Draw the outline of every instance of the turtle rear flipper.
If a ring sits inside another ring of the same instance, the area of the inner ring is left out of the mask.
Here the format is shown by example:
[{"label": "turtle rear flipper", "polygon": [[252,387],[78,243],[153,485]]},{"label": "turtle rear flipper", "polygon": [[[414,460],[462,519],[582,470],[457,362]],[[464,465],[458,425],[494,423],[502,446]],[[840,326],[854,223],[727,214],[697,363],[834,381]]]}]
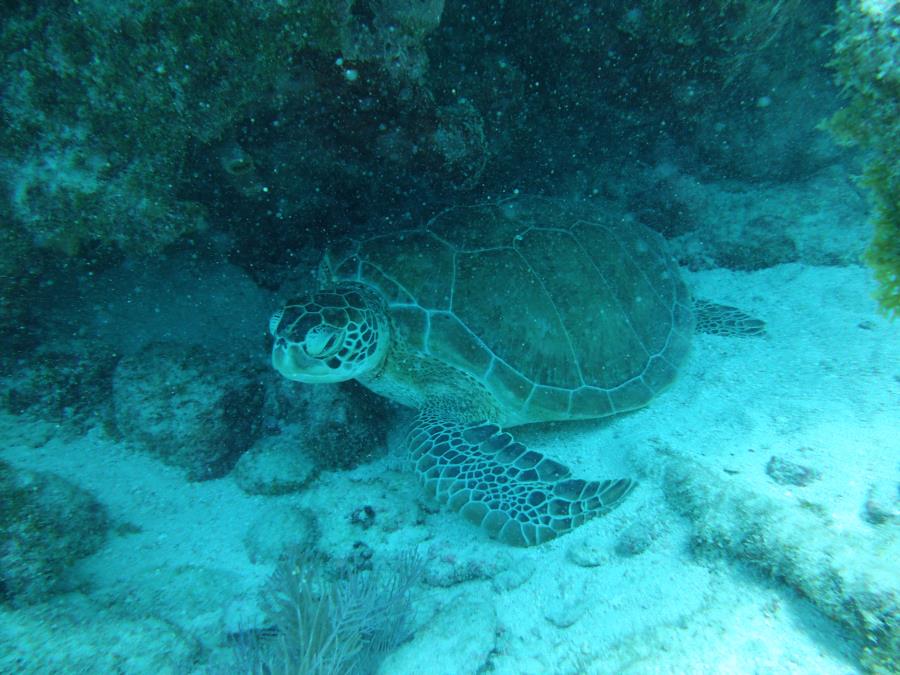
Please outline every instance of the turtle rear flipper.
[{"label": "turtle rear flipper", "polygon": [[589,481],[572,478],[569,469],[561,464],[525,447],[495,425],[483,423],[469,424],[424,412],[416,419],[406,437],[407,450],[423,483],[430,493],[474,523],[487,529],[491,536],[507,544],[525,546],[540,544],[572,530],[590,519],[608,512],[634,487],[635,482],[628,479]]},{"label": "turtle rear flipper", "polygon": [[766,327],[765,322],[750,315],[735,307],[715,303],[705,300],[695,300],[694,305],[696,320],[696,331],[715,335],[732,337],[745,336],[758,336],[765,335]]}]

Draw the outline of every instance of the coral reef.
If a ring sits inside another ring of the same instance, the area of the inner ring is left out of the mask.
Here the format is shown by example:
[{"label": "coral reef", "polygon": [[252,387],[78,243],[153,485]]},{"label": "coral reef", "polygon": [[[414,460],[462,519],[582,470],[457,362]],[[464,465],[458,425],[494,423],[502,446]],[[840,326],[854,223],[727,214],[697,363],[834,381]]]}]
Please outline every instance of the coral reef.
[{"label": "coral reef", "polygon": [[0,462],[0,577],[0,601],[15,606],[27,605],[43,601],[59,590],[67,574],[76,561],[97,551],[105,541],[110,524],[105,508],[89,493],[55,474],[17,469],[5,462]]},{"label": "coral reef", "polygon": [[94,424],[108,422],[112,374],[118,358],[113,354],[105,353],[88,355],[72,349],[64,351],[50,351],[39,349],[29,363],[15,370],[8,376],[0,376],[0,405],[16,415],[29,414],[34,417],[59,423],[67,423],[77,430],[85,430]]},{"label": "coral reef", "polygon": [[[279,255],[300,238],[306,245],[313,231],[308,223],[353,222],[355,208],[397,201],[424,181],[433,186],[470,184],[484,166],[478,155],[460,154],[443,140],[478,140],[477,111],[458,120],[438,119],[437,105],[429,89],[426,38],[440,25],[444,0],[367,0],[201,1],[136,3],[120,0],[111,3],[45,4],[16,3],[3,8],[0,119],[0,180],[5,198],[0,206],[0,335],[7,348],[27,349],[27,336],[15,327],[29,324],[31,310],[24,301],[30,280],[53,274],[62,266],[89,268],[88,252],[118,250],[135,259],[149,259],[189,236],[201,243],[228,233],[254,270],[265,270],[259,261]],[[370,180],[379,161],[379,137],[394,145],[396,161],[384,167],[384,181]]]},{"label": "coral reef", "polygon": [[260,433],[260,417],[264,396],[258,370],[240,359],[199,347],[157,342],[149,345],[136,354],[124,357],[118,364],[113,375],[113,405],[116,428],[125,438],[171,465],[186,468],[189,480],[205,480],[220,477],[230,471],[242,453],[252,445]]},{"label": "coral reef", "polygon": [[[299,49],[344,54],[344,62],[382,61],[396,78],[421,81],[426,61],[420,46],[425,35],[437,25],[444,4],[438,0],[409,3],[373,3],[371,27],[358,19],[353,2],[291,1],[274,3],[215,0],[211,2],[148,3],[138,6],[125,1],[109,6],[87,3],[69,11],[28,10],[12,17],[4,28],[8,79],[2,114],[9,125],[3,135],[4,148],[15,148],[15,156],[6,158],[17,222],[40,243],[72,251],[85,239],[100,238],[139,250],[154,250],[197,226],[197,213],[172,190],[189,177],[180,176],[188,144],[216,141],[239,120],[259,109],[259,100],[287,96],[292,85],[284,82]],[[81,212],[83,221],[71,222]]]},{"label": "coral reef", "polygon": [[876,296],[884,313],[894,318],[900,313],[900,8],[897,3],[883,0],[842,0],[838,5],[837,31],[839,35],[832,64],[836,71],[837,82],[850,102],[830,119],[828,127],[844,142],[859,146],[865,153],[865,167],[862,182],[870,191],[874,207],[874,237],[864,258],[874,270],[879,286]]},{"label": "coral reef", "polygon": [[[73,592],[55,602],[13,611],[0,611],[0,641],[4,648],[0,658],[0,671],[46,673],[74,672],[181,673],[194,672],[203,661],[205,650],[202,641],[172,621],[158,617],[150,612],[137,613],[102,600],[95,600]],[[135,644],[142,645],[142,649],[134,649]]]},{"label": "coral reef", "polygon": [[267,616],[275,627],[275,639],[262,633],[245,632],[238,641],[232,672],[263,672],[276,674],[376,672],[385,656],[410,637],[412,630],[412,589],[420,582],[424,569],[424,559],[415,553],[408,553],[397,560],[392,570],[382,573],[350,571],[333,580],[323,573],[313,554],[299,548],[279,563],[263,595]]},{"label": "coral reef", "polygon": [[0,176],[9,196],[3,236],[6,244],[0,254],[0,270],[23,270],[16,248],[43,247],[71,256],[93,241],[142,254],[154,253],[183,236],[208,227],[207,209],[196,196],[204,191],[189,170],[189,159],[198,146],[221,143],[242,121],[286,102],[297,105],[298,79],[315,75],[296,69],[302,53],[322,54],[333,63],[335,54],[342,54],[343,71],[331,65],[333,74],[345,82],[367,62],[389,76],[396,86],[420,87],[428,62],[422,45],[426,35],[440,22],[443,0],[421,0],[417,2],[293,0],[275,3],[226,0],[138,3],[122,0],[112,3],[85,2],[74,5],[23,5],[7,10],[2,30],[4,95],[0,107]]},{"label": "coral reef", "polygon": [[[273,372],[271,378],[267,378],[266,400],[263,413],[272,426],[279,426],[278,433],[295,440],[293,444],[319,470],[350,469],[363,462],[370,461],[384,451],[387,428],[394,418],[392,405],[355,382],[309,386],[287,380]],[[301,426],[303,439],[298,438],[297,424]]]},{"label": "coral reef", "polygon": [[283,424],[278,434],[262,437],[251,448],[241,455],[232,473],[235,482],[246,494],[267,495],[281,495],[300,491],[318,475],[319,468],[307,449],[308,443],[305,428],[300,424]]},{"label": "coral reef", "polygon": [[[809,176],[836,159],[837,153],[827,137],[815,128],[819,119],[834,113],[833,89],[823,65],[828,56],[828,44],[818,36],[831,14],[826,4],[777,1],[709,0],[702,2],[659,2],[651,0],[635,3],[513,3],[478,21],[501,26],[505,38],[481,47],[489,55],[467,65],[466,73],[481,74],[482,84],[465,79],[459,89],[473,100],[487,122],[493,170],[518,170],[532,162],[547,172],[577,172],[587,157],[617,159],[681,160],[714,177],[728,176],[744,180],[795,180]],[[516,157],[519,165],[498,167],[495,158]],[[461,78],[447,66],[447,78],[456,83]],[[498,49],[496,67],[491,65],[492,48]],[[793,112],[800,106],[807,112],[801,117]],[[543,173],[535,171],[528,178],[539,179]],[[541,44],[540,57],[535,55],[534,45]],[[449,24],[455,19],[448,11],[445,21]]]},{"label": "coral reef", "polygon": [[[270,87],[277,63],[288,58],[292,44],[287,38],[294,24],[290,16],[264,15],[256,5],[220,1],[208,3],[147,4],[139,8],[132,3],[27,9],[13,16],[4,24],[5,70],[3,161],[15,223],[36,245],[74,254],[87,241],[99,240],[141,252],[153,252],[187,232],[204,226],[203,210],[194,202],[178,198],[184,154],[190,141],[216,137]],[[249,25],[279,37],[251,44],[244,38]]]},{"label": "coral reef", "polygon": [[[100,244],[146,259],[178,241],[229,246],[237,263],[268,285],[274,267],[293,264],[300,249],[320,247],[339,227],[350,233],[378,226],[397,214],[416,223],[431,213],[426,206],[520,189],[559,192],[567,180],[578,181],[590,157],[612,165],[674,153],[706,170],[754,180],[808,176],[836,157],[815,133],[815,118],[833,113],[829,79],[818,72],[829,45],[815,36],[829,17],[826,7],[791,0],[706,0],[698,4],[646,0],[627,7],[614,2],[446,6],[442,0],[325,0],[134,2],[69,6],[19,5],[8,10],[2,31],[4,49],[0,176],[9,198],[1,210],[0,283],[53,268],[35,265],[39,248],[84,265],[77,254]],[[18,318],[13,286],[6,286],[4,314]],[[810,113],[799,118],[791,113],[800,105]]]},{"label": "coral reef", "polygon": [[675,456],[666,459],[664,489],[670,504],[693,522],[694,542],[698,550],[727,555],[754,566],[785,583],[807,598],[823,613],[840,623],[858,637],[863,645],[859,660],[870,673],[893,673],[900,667],[900,625],[897,620],[900,595],[891,550],[897,548],[888,541],[881,547],[829,527],[815,511],[784,507],[761,495],[728,483],[693,461]]}]

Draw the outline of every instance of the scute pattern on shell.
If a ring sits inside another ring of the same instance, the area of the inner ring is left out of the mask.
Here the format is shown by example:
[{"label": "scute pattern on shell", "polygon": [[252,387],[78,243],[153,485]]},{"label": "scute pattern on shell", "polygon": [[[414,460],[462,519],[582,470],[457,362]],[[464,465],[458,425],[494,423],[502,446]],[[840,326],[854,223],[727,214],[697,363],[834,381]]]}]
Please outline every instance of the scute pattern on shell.
[{"label": "scute pattern on shell", "polygon": [[375,236],[331,253],[327,263],[333,280],[350,280],[371,285],[383,294],[395,328],[410,346],[457,367],[482,382],[515,422],[593,418],[640,407],[670,384],[689,349],[694,323],[690,294],[661,236],[636,222],[606,216],[595,207],[539,197],[518,197],[469,207],[454,207],[437,215],[423,228]]}]

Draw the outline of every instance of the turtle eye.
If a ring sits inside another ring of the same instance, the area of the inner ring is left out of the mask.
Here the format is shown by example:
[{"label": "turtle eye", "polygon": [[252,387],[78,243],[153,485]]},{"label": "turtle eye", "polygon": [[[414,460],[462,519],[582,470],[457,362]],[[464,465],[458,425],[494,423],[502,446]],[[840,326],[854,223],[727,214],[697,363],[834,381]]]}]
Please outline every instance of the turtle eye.
[{"label": "turtle eye", "polygon": [[327,326],[319,326],[312,328],[307,334],[304,343],[304,349],[310,357],[318,359],[325,359],[330,357],[340,349],[342,342],[343,331]]},{"label": "turtle eye", "polygon": [[337,335],[331,335],[326,342],[323,349],[323,353],[330,353],[335,347],[337,343]]}]

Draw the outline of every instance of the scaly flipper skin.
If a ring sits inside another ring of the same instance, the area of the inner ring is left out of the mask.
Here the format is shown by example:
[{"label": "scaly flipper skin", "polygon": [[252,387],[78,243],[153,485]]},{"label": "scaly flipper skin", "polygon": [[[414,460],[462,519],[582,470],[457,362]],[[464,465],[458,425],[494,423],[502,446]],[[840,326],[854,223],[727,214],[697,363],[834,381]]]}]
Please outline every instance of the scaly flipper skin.
[{"label": "scaly flipper skin", "polygon": [[619,503],[636,484],[628,479],[589,481],[572,478],[568,468],[527,448],[497,426],[483,422],[468,424],[437,413],[423,412],[416,418],[406,437],[406,448],[425,487],[431,494],[474,523],[483,527],[499,541],[516,546],[530,546],[540,544],[572,530],[592,518],[606,513]]},{"label": "scaly flipper skin", "polygon": [[750,315],[735,307],[715,303],[705,300],[695,300],[694,305],[697,332],[729,337],[745,337],[765,335],[766,329],[765,322]]}]

